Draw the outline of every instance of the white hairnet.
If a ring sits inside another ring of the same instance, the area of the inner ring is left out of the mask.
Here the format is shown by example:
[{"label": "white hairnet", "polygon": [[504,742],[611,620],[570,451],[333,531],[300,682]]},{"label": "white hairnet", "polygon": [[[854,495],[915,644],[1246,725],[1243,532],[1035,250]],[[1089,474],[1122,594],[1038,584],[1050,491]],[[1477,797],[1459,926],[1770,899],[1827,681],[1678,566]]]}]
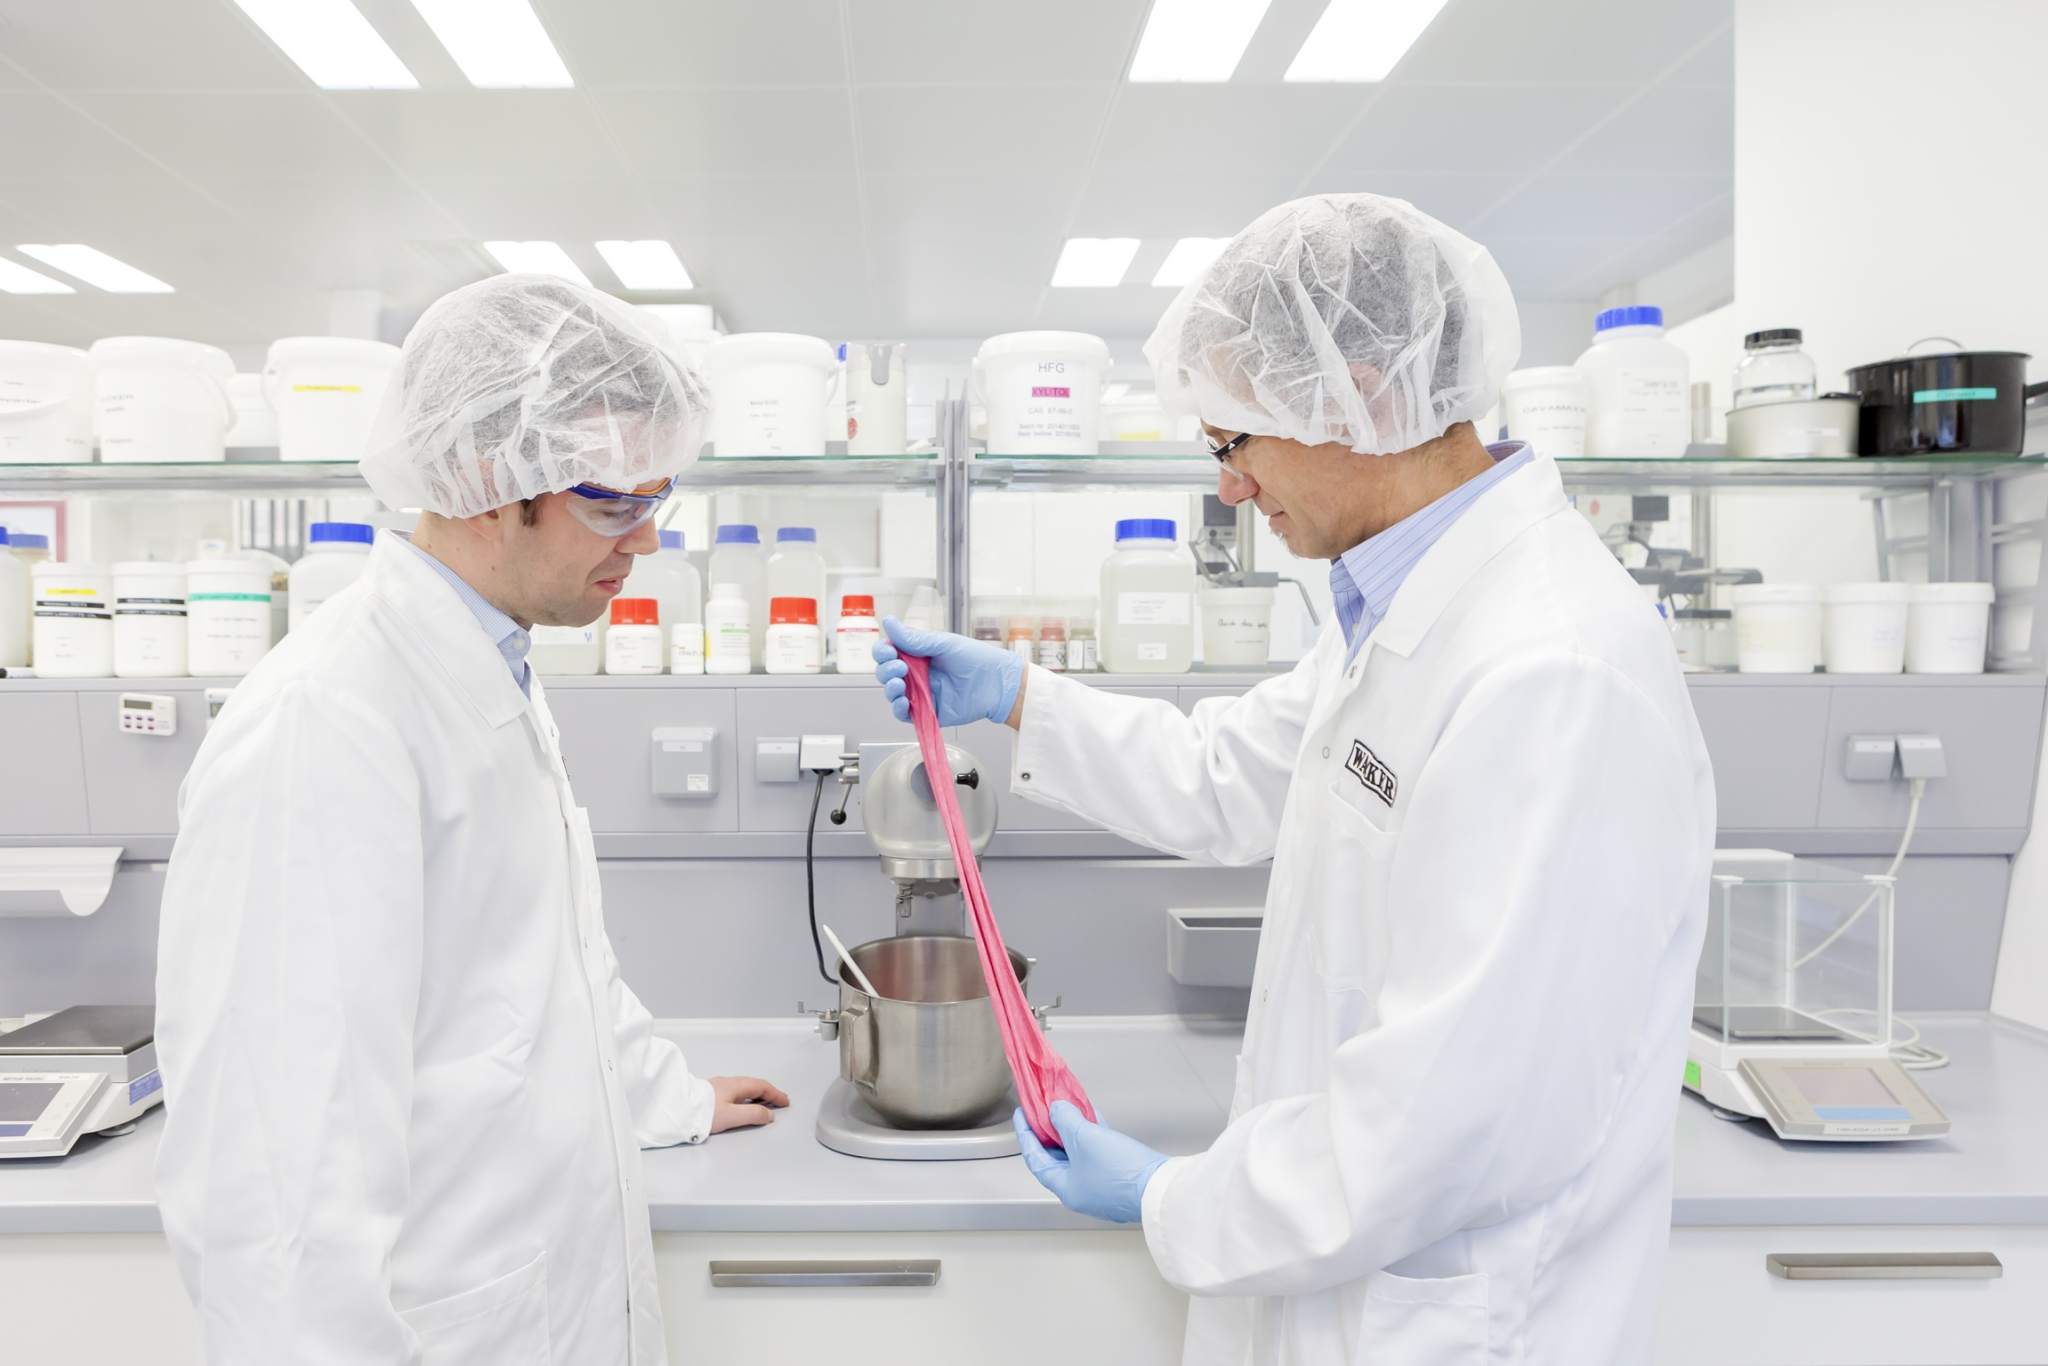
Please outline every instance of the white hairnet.
[{"label": "white hairnet", "polygon": [[1221,430],[1282,437],[1309,444],[1341,442],[1357,452],[1382,454],[1408,450],[1490,410],[1520,351],[1520,319],[1507,282],[1486,249],[1402,201],[1367,193],[1300,198],[1268,211],[1236,236],[1202,275],[1181,290],[1145,345],[1163,406],[1176,417],[1193,414]]},{"label": "white hairnet", "polygon": [[462,518],[587,481],[626,489],[679,473],[697,458],[709,411],[709,388],[697,373],[667,350],[652,324],[624,303],[593,289],[545,275],[499,275],[451,292],[430,306],[406,337],[398,374],[386,391],[360,471],[384,503]]}]

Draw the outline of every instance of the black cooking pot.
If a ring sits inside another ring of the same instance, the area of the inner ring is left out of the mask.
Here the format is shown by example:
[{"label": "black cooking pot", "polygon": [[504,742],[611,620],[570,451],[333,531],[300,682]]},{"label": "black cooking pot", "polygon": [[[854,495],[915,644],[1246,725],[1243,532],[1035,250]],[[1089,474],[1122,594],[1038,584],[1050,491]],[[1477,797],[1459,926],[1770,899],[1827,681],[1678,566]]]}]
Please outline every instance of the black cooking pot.
[{"label": "black cooking pot", "polygon": [[[1958,351],[1916,355],[1855,367],[1847,372],[1850,385],[1860,396],[1858,454],[1865,456],[1908,456],[1928,454],[2022,454],[2024,441],[2026,401],[2048,390],[2048,382],[2027,386],[2025,376],[2027,353]],[[1954,346],[1961,346],[1950,338],[1928,338]]]}]

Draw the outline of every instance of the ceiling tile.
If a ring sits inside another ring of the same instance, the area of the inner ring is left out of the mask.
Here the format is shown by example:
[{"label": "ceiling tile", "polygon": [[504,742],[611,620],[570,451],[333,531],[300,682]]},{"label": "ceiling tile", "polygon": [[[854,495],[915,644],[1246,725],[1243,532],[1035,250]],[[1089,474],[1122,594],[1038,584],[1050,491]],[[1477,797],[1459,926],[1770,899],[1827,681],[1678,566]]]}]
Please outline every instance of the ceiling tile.
[{"label": "ceiling tile", "polygon": [[859,234],[861,226],[857,211],[859,184],[849,173],[829,176],[718,176],[650,183],[645,187],[666,231],[682,245],[695,235],[739,236],[751,233],[780,238]]},{"label": "ceiling tile", "polygon": [[691,270],[703,282],[705,299],[716,304],[730,331],[790,331],[834,338],[864,334],[875,311],[870,299],[867,259],[856,242],[838,237],[821,237],[801,252],[791,252],[786,244],[751,234],[705,238],[692,246]]},{"label": "ceiling tile", "polygon": [[400,169],[415,176],[532,174],[538,179],[601,175],[624,170],[588,97],[577,91],[470,90],[330,93],[321,96],[337,116],[358,131]]},{"label": "ceiling tile", "polygon": [[1271,172],[1248,166],[1222,182],[1198,177],[1149,179],[1116,172],[1098,171],[1080,196],[1071,221],[1073,235],[1158,237],[1203,236],[1232,236],[1269,208],[1295,197],[1300,177],[1291,170]]},{"label": "ceiling tile", "polygon": [[1730,178],[1709,176],[1576,176],[1552,175],[1535,180],[1488,213],[1476,226],[1485,241],[1497,235],[1564,236],[1576,233],[1588,237],[1653,237],[1732,189]]},{"label": "ceiling tile", "polygon": [[[775,0],[771,3],[717,0],[542,0],[535,6],[579,88],[787,85],[841,85],[846,78],[839,0]],[[853,10],[864,21],[869,5],[865,0]]]},{"label": "ceiling tile", "polygon": [[608,91],[590,96],[632,174],[660,180],[712,175],[748,176],[846,174],[853,168],[852,141],[848,131],[848,97],[840,90]]},{"label": "ceiling tile", "polygon": [[1452,0],[1391,74],[1393,80],[1449,82],[1634,83],[1653,80],[1732,21],[1733,0],[1504,0]]},{"label": "ceiling tile", "polygon": [[180,93],[148,92],[82,93],[72,97],[83,112],[170,169],[206,186],[221,178],[247,177],[258,168],[276,168],[284,174],[315,167],[321,175],[350,176],[386,170],[386,160],[363,136],[340,119],[322,96],[312,91],[280,92]]},{"label": "ceiling tile", "polygon": [[1006,173],[1028,178],[1043,170],[1086,164],[1099,139],[1115,87],[1106,84],[937,89],[902,87],[860,87],[856,93],[862,172],[872,174],[957,173]]},{"label": "ceiling tile", "polygon": [[1694,174],[1732,177],[1734,170],[1734,102],[1732,89],[1664,84],[1648,89],[1614,117],[1596,129],[1550,169],[1558,173],[1613,174]]},{"label": "ceiling tile", "polygon": [[1119,91],[1096,164],[1100,170],[1154,181],[1184,179],[1211,185],[1245,173],[1293,175],[1297,181],[1307,176],[1327,152],[1336,133],[1375,104],[1379,93],[1371,87],[1326,85],[1227,85],[1132,85]]},{"label": "ceiling tile", "polygon": [[384,168],[353,175],[323,174],[310,168],[279,175],[260,175],[245,165],[237,174],[209,180],[207,188],[238,214],[246,236],[254,240],[288,235],[312,251],[348,251],[360,240],[380,249],[393,242],[460,235],[469,230],[458,218],[395,172]]},{"label": "ceiling tile", "polygon": [[973,3],[930,4],[914,0],[861,0],[849,8],[854,17],[850,35],[854,77],[861,83],[972,82],[983,85],[1069,81],[1113,82],[1120,79],[1149,9],[1149,0],[1035,0],[1033,4]]},{"label": "ceiling tile", "polygon": [[1734,78],[1734,36],[1732,23],[1725,26],[1701,45],[1664,79],[1667,84],[1732,89]]},{"label": "ceiling tile", "polygon": [[193,90],[310,89],[310,83],[265,35],[230,3],[168,3],[164,0],[17,0],[0,7],[0,65],[16,64],[38,83],[57,90]]},{"label": "ceiling tile", "polygon": [[465,234],[477,241],[547,239],[565,242],[661,237],[668,233],[666,220],[642,184],[616,176],[572,178],[566,176],[529,174],[489,176],[436,176],[430,182],[435,203],[444,208]]},{"label": "ceiling tile", "polygon": [[1460,171],[1533,174],[1557,156],[1640,88],[1634,85],[1448,87],[1412,85],[1388,86],[1323,165],[1320,175],[1364,179],[1379,171],[1430,171],[1454,168]]},{"label": "ceiling tile", "polygon": [[58,97],[40,91],[0,91],[0,130],[4,130],[4,152],[0,152],[0,183],[31,183],[53,177],[72,175],[116,176],[149,168],[147,159],[117,134],[99,125]]},{"label": "ceiling tile", "polygon": [[1575,237],[1495,237],[1486,242],[1518,298],[1587,298],[1581,281],[1611,263],[1627,263],[1643,239],[1635,238]]},{"label": "ceiling tile", "polygon": [[1346,180],[1326,171],[1309,184],[1309,194],[1367,192],[1408,201],[1423,212],[1460,231],[1472,234],[1485,212],[1522,184],[1522,177],[1503,174],[1474,175],[1415,171],[1381,171]]},{"label": "ceiling tile", "polygon": [[[1021,236],[1036,231],[1056,249],[1063,237],[1081,184],[1081,167],[1068,165],[1027,176],[995,173],[952,175],[881,175],[865,177],[870,220],[880,232],[916,240],[937,232],[980,233],[996,228]],[[1077,226],[1080,235],[1133,235],[1120,228],[1098,232]]]}]

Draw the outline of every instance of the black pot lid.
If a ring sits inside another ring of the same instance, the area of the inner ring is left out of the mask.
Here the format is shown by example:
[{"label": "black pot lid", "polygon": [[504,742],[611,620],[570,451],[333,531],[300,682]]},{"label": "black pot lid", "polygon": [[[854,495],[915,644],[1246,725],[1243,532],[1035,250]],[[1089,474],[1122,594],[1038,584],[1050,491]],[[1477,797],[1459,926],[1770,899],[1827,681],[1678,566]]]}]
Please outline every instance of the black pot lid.
[{"label": "black pot lid", "polygon": [[1915,355],[1906,355],[1850,367],[1847,372],[1851,374],[1880,367],[1935,360],[1960,360],[2016,358],[2023,362],[2031,359],[2031,353],[2006,350],[1984,351],[1926,352]]}]

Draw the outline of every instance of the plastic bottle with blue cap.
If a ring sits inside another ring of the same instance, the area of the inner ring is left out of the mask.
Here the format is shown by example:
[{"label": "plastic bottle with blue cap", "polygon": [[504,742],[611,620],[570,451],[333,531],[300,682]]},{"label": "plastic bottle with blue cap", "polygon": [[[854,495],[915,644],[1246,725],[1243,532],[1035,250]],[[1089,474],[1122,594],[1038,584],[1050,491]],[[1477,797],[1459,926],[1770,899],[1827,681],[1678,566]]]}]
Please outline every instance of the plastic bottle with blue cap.
[{"label": "plastic bottle with blue cap", "polygon": [[1689,364],[1684,351],[1665,337],[1661,307],[1635,305],[1604,310],[1596,315],[1593,344],[1578,359],[1575,366],[1586,378],[1589,392],[1585,454],[1589,457],[1624,458],[1682,458],[1690,437]]},{"label": "plastic bottle with blue cap", "polygon": [[759,529],[755,524],[733,523],[719,525],[716,530],[714,548],[710,557],[707,578],[713,589],[728,584],[736,586],[747,608],[747,624],[750,635],[751,669],[758,672],[764,667],[765,627],[768,619],[767,558],[760,541]]},{"label": "plastic bottle with blue cap", "polygon": [[375,535],[374,527],[365,523],[329,521],[312,523],[308,529],[306,553],[289,569],[288,628],[295,632],[313,612],[354,581],[366,570]]},{"label": "plastic bottle with blue cap", "polygon": [[775,552],[768,558],[767,585],[770,602],[778,598],[809,599],[813,604],[816,621],[827,626],[836,626],[836,612],[828,612],[826,602],[827,564],[819,548],[816,528],[808,526],[784,526],[777,529]]},{"label": "plastic bottle with blue cap", "polygon": [[1177,524],[1170,518],[1133,518],[1116,521],[1116,550],[1105,560],[1101,574],[1101,659],[1105,671],[1128,673],[1186,673],[1193,662],[1195,567],[1191,553],[1177,541]]}]

